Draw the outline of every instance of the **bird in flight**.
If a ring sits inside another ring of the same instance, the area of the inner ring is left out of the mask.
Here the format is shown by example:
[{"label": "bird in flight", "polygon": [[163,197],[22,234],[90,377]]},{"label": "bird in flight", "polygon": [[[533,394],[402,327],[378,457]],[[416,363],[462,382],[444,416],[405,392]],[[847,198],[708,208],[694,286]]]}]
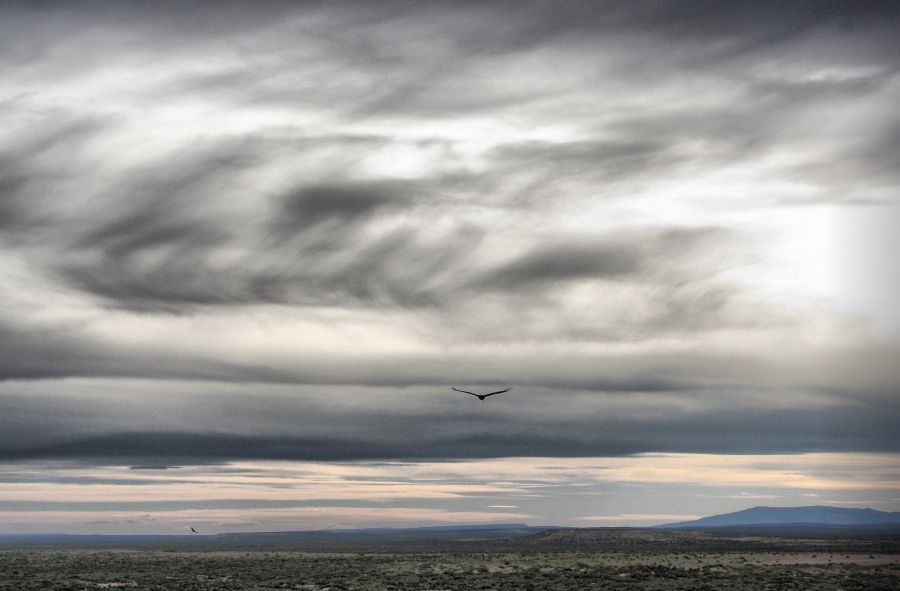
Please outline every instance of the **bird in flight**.
[{"label": "bird in flight", "polygon": [[510,388],[485,394],[479,394],[455,388],[454,386],[450,388],[455,391],[472,395],[477,397],[479,400],[484,401],[488,397],[497,394],[503,393],[511,390],[513,388]]},{"label": "bird in flight", "polygon": [[192,527],[190,527],[191,532],[196,533],[200,533]]}]

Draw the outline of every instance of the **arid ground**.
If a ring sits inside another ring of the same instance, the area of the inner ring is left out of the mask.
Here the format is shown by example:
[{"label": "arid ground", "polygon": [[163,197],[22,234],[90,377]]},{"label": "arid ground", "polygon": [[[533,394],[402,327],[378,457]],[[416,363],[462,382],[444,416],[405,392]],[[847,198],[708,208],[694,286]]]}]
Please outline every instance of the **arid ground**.
[{"label": "arid ground", "polygon": [[243,548],[204,542],[185,546],[136,545],[123,548],[92,546],[7,546],[0,549],[0,589],[92,590],[97,589],[193,589],[427,590],[599,589],[734,590],[742,589],[891,590],[900,588],[900,540],[891,537],[867,539],[716,535],[688,532],[664,533],[641,530],[559,530],[503,540],[402,541],[384,544],[346,540],[334,545],[293,547],[288,543],[249,545]]}]

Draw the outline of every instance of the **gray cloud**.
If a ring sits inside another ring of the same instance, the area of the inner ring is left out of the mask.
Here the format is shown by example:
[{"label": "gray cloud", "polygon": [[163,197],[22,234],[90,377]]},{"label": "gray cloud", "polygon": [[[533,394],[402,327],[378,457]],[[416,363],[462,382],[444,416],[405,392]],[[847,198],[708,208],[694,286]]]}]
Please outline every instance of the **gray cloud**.
[{"label": "gray cloud", "polygon": [[341,225],[367,219],[380,209],[393,205],[400,205],[406,200],[402,194],[398,194],[400,187],[380,187],[376,185],[367,187],[339,186],[319,186],[305,187],[286,197],[282,208],[275,222],[282,233],[290,235],[301,232],[311,226],[330,222],[334,225]]},{"label": "gray cloud", "polygon": [[[651,451],[897,450],[886,420],[896,418],[895,332],[879,333],[878,317],[828,286],[828,216],[897,197],[898,8],[894,2],[584,2],[552,3],[262,3],[249,11],[241,2],[212,7],[166,3],[151,10],[139,3],[13,6],[0,8],[0,267],[0,376],[5,392],[0,458],[118,456],[142,465],[248,457],[325,459],[523,455],[612,455]],[[464,408],[402,393],[468,381],[533,389],[510,406]],[[288,401],[268,389],[331,387],[341,404],[318,397]],[[237,396],[214,396],[198,383],[268,392],[240,405]],[[72,391],[67,377],[102,380],[101,392]],[[676,411],[659,419],[654,392]],[[744,400],[719,401],[722,392],[749,392]],[[407,441],[411,432],[423,438],[413,455]],[[171,424],[167,415],[191,416],[191,424]],[[142,411],[104,412],[126,402]],[[128,395],[135,379],[152,385]],[[177,405],[161,393],[181,391]]]},{"label": "gray cloud", "polygon": [[568,279],[616,277],[638,269],[638,256],[634,251],[622,248],[596,247],[564,244],[545,247],[540,247],[491,274],[485,282],[490,285],[513,289],[537,283],[550,282]]},{"label": "gray cloud", "polygon": [[[836,451],[899,451],[892,429],[899,415],[896,403],[853,405],[821,393],[793,392],[794,402],[770,400],[766,389],[716,388],[704,390],[647,392],[555,391],[520,387],[491,406],[461,403],[447,388],[421,387],[398,391],[332,387],[303,388],[304,396],[283,396],[286,390],[258,385],[251,396],[201,384],[176,386],[188,399],[165,394],[153,404],[143,397],[155,388],[151,385],[120,392],[121,401],[113,404],[95,389],[109,387],[93,383],[94,393],[84,397],[77,422],[62,397],[7,397],[2,446],[4,459],[64,458],[117,463],[197,463],[237,458],[310,460],[476,458],[503,456],[615,456],[645,452],[742,453]],[[23,421],[23,413],[31,413],[34,417]],[[29,422],[30,430],[16,427]]]},{"label": "gray cloud", "polygon": [[699,248],[710,249],[720,247],[727,232],[713,228],[689,228],[643,229],[637,228],[626,233],[591,241],[579,241],[577,237],[569,236],[566,240],[534,247],[517,258],[487,272],[478,281],[484,286],[496,288],[514,289],[568,280],[589,279],[617,280],[631,274],[647,280],[655,271],[665,270],[671,273],[682,261],[682,257],[693,255]]}]

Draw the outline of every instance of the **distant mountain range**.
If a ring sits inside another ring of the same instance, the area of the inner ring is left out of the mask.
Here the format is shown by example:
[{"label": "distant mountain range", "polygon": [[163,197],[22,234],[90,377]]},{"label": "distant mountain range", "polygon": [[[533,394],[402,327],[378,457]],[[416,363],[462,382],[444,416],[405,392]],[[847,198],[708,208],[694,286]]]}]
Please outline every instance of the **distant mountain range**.
[{"label": "distant mountain range", "polygon": [[666,529],[679,529],[779,525],[850,525],[854,526],[895,525],[900,524],[900,512],[887,512],[864,508],[848,508],[827,506],[773,507],[758,506],[744,510],[725,514],[706,517],[696,520],[665,524],[656,527]]},{"label": "distant mountain range", "polygon": [[658,530],[708,529],[722,533],[785,535],[806,533],[812,535],[893,535],[900,533],[900,512],[886,512],[869,509],[822,506],[799,507],[755,507],[745,510],[688,521],[660,525],[650,528],[580,528],[510,524],[460,525],[402,528],[357,528],[298,531],[248,532],[211,534],[141,535],[0,534],[0,547],[10,544],[52,545],[59,544],[83,544],[103,546],[130,545],[175,545],[187,547],[205,545],[227,547],[297,545],[320,548],[336,548],[388,544],[467,542],[517,539],[539,543],[543,542],[592,543],[607,537],[669,535]]}]

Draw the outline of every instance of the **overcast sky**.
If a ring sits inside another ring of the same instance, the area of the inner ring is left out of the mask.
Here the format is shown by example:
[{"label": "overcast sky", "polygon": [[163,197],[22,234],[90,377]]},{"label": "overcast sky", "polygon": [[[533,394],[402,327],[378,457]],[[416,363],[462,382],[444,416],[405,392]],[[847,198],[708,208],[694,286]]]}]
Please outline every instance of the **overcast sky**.
[{"label": "overcast sky", "polygon": [[[842,504],[900,511],[900,110],[900,5],[892,2],[584,2],[153,3],[111,2],[4,4],[0,13],[0,531],[184,531],[187,520],[208,530],[488,522],[643,525],[765,504]],[[513,390],[483,403],[448,387]]]}]

